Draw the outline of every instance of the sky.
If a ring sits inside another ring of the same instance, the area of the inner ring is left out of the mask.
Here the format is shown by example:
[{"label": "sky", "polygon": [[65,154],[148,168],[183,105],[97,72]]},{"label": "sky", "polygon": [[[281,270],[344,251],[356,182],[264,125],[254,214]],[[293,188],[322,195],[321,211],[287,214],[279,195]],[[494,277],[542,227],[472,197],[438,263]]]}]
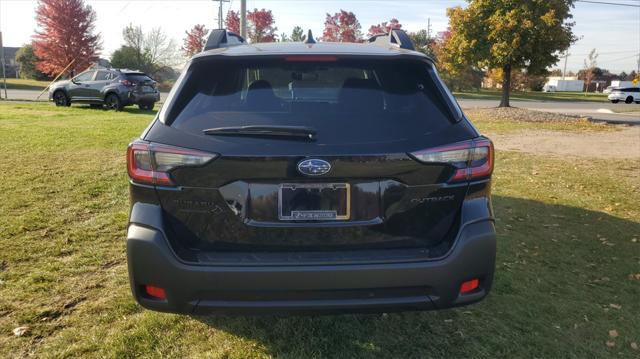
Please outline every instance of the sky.
[{"label": "sky", "polygon": [[[334,13],[342,9],[355,12],[365,34],[370,25],[386,21],[393,17],[398,18],[404,30],[413,31],[426,28],[430,18],[433,33],[446,30],[448,21],[445,9],[455,6],[465,6],[467,2],[459,0],[405,0],[387,1],[281,0],[247,0],[247,9],[265,8],[273,11],[278,31],[290,34],[293,27],[298,25],[305,29],[311,29],[316,37],[321,36],[326,13]],[[640,51],[640,7],[618,6],[581,2],[576,2],[573,14],[575,23],[574,32],[580,39],[570,48],[567,69],[575,72],[582,68],[587,55],[594,47],[599,54],[598,66],[616,73],[637,70]],[[101,35],[103,47],[102,57],[107,57],[122,44],[121,30],[128,24],[140,25],[145,29],[160,27],[181,46],[185,31],[196,24],[204,24],[209,28],[217,28],[218,0],[137,0],[133,1],[115,0],[85,0],[97,13],[96,29]],[[0,29],[3,34],[4,46],[20,46],[29,42],[36,28],[35,15],[36,0],[0,0]],[[229,9],[239,10],[240,0],[231,0],[224,4],[224,14]],[[640,0],[599,0],[612,3],[640,5]],[[556,67],[563,67],[562,60]]]}]

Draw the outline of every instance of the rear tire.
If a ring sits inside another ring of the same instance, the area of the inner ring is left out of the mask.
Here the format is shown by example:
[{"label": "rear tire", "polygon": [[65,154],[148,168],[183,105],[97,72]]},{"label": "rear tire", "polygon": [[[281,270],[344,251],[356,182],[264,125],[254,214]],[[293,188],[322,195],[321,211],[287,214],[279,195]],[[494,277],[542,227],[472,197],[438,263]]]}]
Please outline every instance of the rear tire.
[{"label": "rear tire", "polygon": [[154,105],[154,103],[141,103],[139,104],[138,105],[139,109],[142,110],[147,111],[151,111],[153,109]]},{"label": "rear tire", "polygon": [[70,106],[70,101],[68,97],[63,90],[59,90],[53,93],[53,99],[56,106],[60,107],[63,106],[67,107]]},{"label": "rear tire", "polygon": [[611,100],[611,102],[615,104],[619,102],[619,100]]},{"label": "rear tire", "polygon": [[633,98],[632,96],[628,96],[625,101],[625,103],[630,104],[632,103],[634,99]]},{"label": "rear tire", "polygon": [[120,99],[117,95],[112,93],[112,94],[107,95],[106,99],[105,97],[105,102],[107,109],[109,109],[117,111],[121,111],[123,107],[122,103]]}]

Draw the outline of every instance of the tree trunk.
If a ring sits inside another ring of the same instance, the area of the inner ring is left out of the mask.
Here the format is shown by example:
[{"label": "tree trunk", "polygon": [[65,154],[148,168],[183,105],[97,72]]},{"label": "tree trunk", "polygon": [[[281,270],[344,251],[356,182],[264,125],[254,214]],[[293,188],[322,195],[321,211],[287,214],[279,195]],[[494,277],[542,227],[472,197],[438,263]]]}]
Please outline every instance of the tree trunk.
[{"label": "tree trunk", "polygon": [[509,98],[510,94],[511,76],[511,66],[506,64],[503,68],[502,94],[501,101],[499,107],[510,107]]}]

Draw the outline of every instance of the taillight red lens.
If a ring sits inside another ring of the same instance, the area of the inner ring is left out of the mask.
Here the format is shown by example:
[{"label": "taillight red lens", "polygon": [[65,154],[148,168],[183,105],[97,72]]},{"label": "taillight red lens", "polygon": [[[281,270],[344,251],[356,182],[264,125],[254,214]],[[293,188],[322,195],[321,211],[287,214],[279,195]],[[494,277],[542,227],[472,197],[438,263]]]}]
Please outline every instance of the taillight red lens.
[{"label": "taillight red lens", "polygon": [[127,163],[128,173],[130,177],[134,182],[153,185],[170,186],[174,185],[169,174],[171,170],[179,167],[198,166],[203,165],[217,157],[217,155],[200,151],[164,145],[150,143],[139,141],[129,145],[127,155]]},{"label": "taillight red lens", "polygon": [[122,85],[129,87],[134,86],[134,83],[128,80],[124,79],[119,81]]},{"label": "taillight red lens", "polygon": [[450,180],[453,181],[463,181],[481,178],[491,176],[493,169],[494,156],[493,143],[488,139],[483,137],[478,139],[466,141],[445,146],[418,151],[410,154],[418,161],[424,163],[441,163],[453,165],[457,169]]}]

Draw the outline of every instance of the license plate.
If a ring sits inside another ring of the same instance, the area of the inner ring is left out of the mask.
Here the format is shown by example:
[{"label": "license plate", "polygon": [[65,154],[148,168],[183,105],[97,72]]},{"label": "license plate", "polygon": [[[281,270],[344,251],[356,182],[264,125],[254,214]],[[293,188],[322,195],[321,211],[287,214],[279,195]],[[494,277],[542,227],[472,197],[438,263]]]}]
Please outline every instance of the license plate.
[{"label": "license plate", "polygon": [[350,185],[346,183],[323,183],[321,184],[281,184],[279,191],[279,219],[293,221],[314,221],[337,220],[348,220],[350,217]]}]

